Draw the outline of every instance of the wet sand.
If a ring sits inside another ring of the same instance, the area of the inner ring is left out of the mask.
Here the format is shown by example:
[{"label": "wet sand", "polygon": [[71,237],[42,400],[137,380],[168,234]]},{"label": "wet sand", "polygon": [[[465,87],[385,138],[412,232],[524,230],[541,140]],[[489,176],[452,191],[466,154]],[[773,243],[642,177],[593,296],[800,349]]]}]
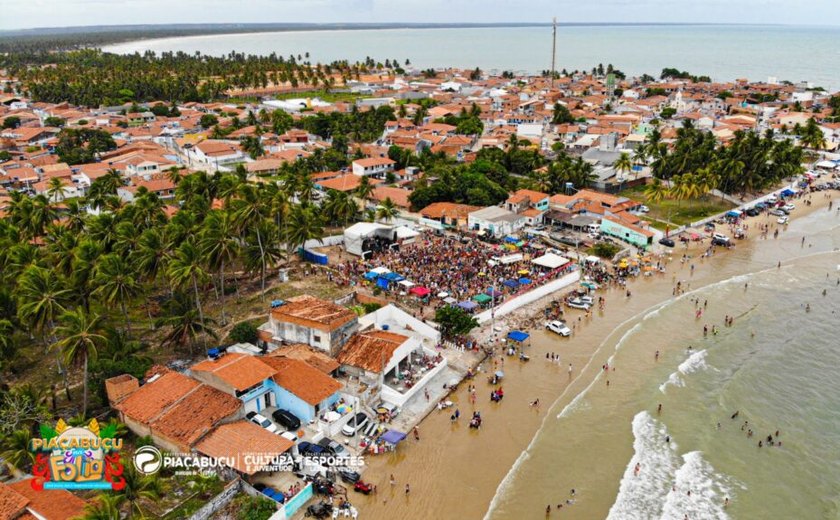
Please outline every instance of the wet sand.
[{"label": "wet sand", "polygon": [[[775,248],[772,233],[775,217],[761,216],[747,219],[748,238],[737,242],[733,251],[718,250],[712,257],[701,259],[700,255],[708,244],[692,244],[688,251],[680,244],[674,249],[665,273],[629,280],[627,287],[633,294],[628,300],[621,288],[598,290],[597,295],[607,299],[604,313],[593,308],[593,316],[587,320],[582,311],[566,310],[568,322],[582,318],[572,338],[562,338],[533,328],[528,363],[506,355],[499,368],[505,371],[503,403],[490,403],[487,373],[493,371],[492,362],[485,361],[484,370],[473,381],[477,388],[477,401],[474,407],[469,401],[466,380],[451,398],[461,412],[460,422],[450,422],[451,410],[435,411],[420,424],[420,442],[410,437],[392,454],[366,457],[370,466],[363,477],[378,486],[378,494],[367,497],[356,494],[352,498],[364,519],[423,518],[483,518],[502,481],[542,424],[550,408],[561,409],[592,382],[613,350],[612,345],[649,310],[671,299],[675,280],[682,280],[693,290],[735,275],[773,267],[775,263],[767,253]],[[618,458],[607,473],[613,488],[604,491],[592,508],[575,506],[575,518],[586,518],[609,507],[617,489],[619,479],[628,458],[624,453],[614,453]],[[813,206],[808,207],[798,198],[792,221],[824,208],[828,203],[823,191],[812,195]],[[505,320],[514,323],[541,311],[546,299],[518,311]],[[485,420],[480,431],[468,429],[467,420],[478,409]],[[772,224],[768,240],[759,240],[757,226],[759,222]],[[547,352],[560,353],[561,363],[550,363],[544,358]],[[764,250],[763,261],[756,261],[755,248]],[[685,252],[694,259],[682,265],[679,260]],[[528,405],[538,397],[541,404],[538,409]],[[397,481],[393,487],[388,482],[392,473]],[[411,494],[405,495],[405,484],[410,484]],[[568,374],[568,363],[573,365],[573,375]],[[528,511],[523,517],[534,517],[534,511]],[[791,251],[780,257],[789,257],[798,251]],[[691,262],[696,266],[694,273],[689,272]],[[535,322],[541,326],[543,322],[541,315]],[[509,511],[504,517],[518,517]]]}]

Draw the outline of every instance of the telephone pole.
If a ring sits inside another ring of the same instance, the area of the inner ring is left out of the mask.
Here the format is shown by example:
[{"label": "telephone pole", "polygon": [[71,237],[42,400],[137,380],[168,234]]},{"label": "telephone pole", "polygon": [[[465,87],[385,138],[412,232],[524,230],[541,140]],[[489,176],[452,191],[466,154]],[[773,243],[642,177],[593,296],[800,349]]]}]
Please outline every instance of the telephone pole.
[{"label": "telephone pole", "polygon": [[556,52],[556,32],[557,28],[556,21],[556,16],[553,19],[553,28],[552,49],[551,70],[550,85],[553,89],[554,80],[555,76]]}]

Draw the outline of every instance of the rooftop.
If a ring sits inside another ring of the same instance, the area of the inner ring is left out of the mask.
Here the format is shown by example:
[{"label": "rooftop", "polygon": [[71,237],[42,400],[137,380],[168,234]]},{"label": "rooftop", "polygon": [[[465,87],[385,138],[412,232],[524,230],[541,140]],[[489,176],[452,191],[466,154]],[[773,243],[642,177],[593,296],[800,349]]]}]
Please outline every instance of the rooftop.
[{"label": "rooftop", "polygon": [[191,367],[191,371],[211,373],[236,390],[242,391],[260,383],[275,374],[276,370],[259,359],[251,355],[236,353],[229,353],[214,360],[210,359],[197,363]]},{"label": "rooftop", "polygon": [[347,308],[343,307],[332,302],[320,299],[310,295],[300,295],[287,300],[285,304],[272,310],[271,314],[274,319],[283,322],[295,324],[326,331],[331,331],[357,319],[357,315]]},{"label": "rooftop", "polygon": [[238,412],[241,406],[241,402],[232,396],[207,385],[200,385],[170,408],[155,421],[151,425],[153,430],[162,434],[169,439],[191,446],[214,426],[222,420]]},{"label": "rooftop", "polygon": [[377,373],[381,372],[390,360],[395,350],[409,338],[399,334],[378,330],[374,331],[359,333],[353,336],[344,347],[336,358],[340,363],[364,369],[368,371]]},{"label": "rooftop", "polygon": [[[209,456],[219,458],[224,457],[234,460],[232,467],[241,473],[252,475],[261,470],[264,465],[260,464],[255,464],[253,460],[265,455],[279,455],[287,451],[295,444],[291,441],[271,432],[249,421],[241,420],[232,423],[221,425],[208,435],[195,446],[196,450]],[[250,459],[245,455],[255,455]]]},{"label": "rooftop", "polygon": [[200,383],[193,379],[176,372],[168,371],[158,378],[143,385],[136,391],[114,406],[119,410],[136,421],[148,424],[174,403],[196,388]]},{"label": "rooftop", "polygon": [[264,360],[276,370],[273,380],[281,387],[312,405],[317,405],[342,388],[342,384],[323,372],[303,361],[284,357],[268,357]]}]

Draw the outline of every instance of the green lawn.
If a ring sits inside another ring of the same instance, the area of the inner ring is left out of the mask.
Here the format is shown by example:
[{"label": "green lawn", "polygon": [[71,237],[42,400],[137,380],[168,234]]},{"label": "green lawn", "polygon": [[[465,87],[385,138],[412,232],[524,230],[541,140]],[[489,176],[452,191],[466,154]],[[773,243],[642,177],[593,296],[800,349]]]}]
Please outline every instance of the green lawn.
[{"label": "green lawn", "polygon": [[664,230],[667,222],[680,226],[693,223],[706,217],[724,212],[736,206],[725,200],[707,195],[694,199],[681,201],[666,199],[656,203],[650,202],[645,195],[643,185],[621,191],[619,195],[640,201],[650,208],[650,212],[643,218],[656,228]]}]

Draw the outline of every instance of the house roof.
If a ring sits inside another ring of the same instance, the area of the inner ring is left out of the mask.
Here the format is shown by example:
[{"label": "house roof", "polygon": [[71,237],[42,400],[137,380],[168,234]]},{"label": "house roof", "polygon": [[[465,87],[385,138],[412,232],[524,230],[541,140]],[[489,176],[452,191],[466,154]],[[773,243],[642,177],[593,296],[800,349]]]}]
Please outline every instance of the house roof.
[{"label": "house roof", "polygon": [[212,428],[222,420],[238,412],[242,403],[236,398],[208,385],[202,384],[185,396],[172,406],[150,425],[153,431],[161,434],[169,439],[191,446]]},{"label": "house roof", "polygon": [[[83,515],[86,501],[63,489],[46,489],[38,491],[34,490],[31,485],[31,479],[26,479],[8,485],[13,491],[25,497],[28,501],[27,508],[45,520],[67,520],[77,518]],[[2,506],[0,506],[0,518],[6,518],[2,513]]]},{"label": "house roof", "polygon": [[272,310],[272,317],[278,321],[300,325],[325,331],[331,331],[357,319],[357,315],[349,309],[329,301],[323,300],[310,295],[300,295],[287,300],[285,304]]},{"label": "house roof", "polygon": [[260,383],[274,375],[277,371],[259,359],[251,355],[238,353],[229,353],[219,358],[205,360],[192,366],[190,371],[197,372],[209,372],[236,390],[242,391]]},{"label": "house roof", "polygon": [[427,206],[419,212],[425,217],[434,219],[443,217],[456,218],[462,219],[467,217],[469,213],[481,209],[481,207],[447,202],[436,202]]},{"label": "house roof", "polygon": [[368,371],[377,373],[381,372],[390,360],[395,350],[409,338],[395,333],[377,330],[354,335],[343,348],[336,358],[340,363],[364,369]]},{"label": "house roof", "polygon": [[392,159],[385,157],[374,157],[370,158],[358,159],[353,161],[353,165],[357,165],[364,168],[368,167],[383,166],[391,165],[396,164]]},{"label": "house roof", "polygon": [[380,187],[376,187],[371,193],[371,198],[378,201],[383,202],[389,198],[396,206],[404,208],[409,208],[411,204],[409,200],[410,191],[406,189],[386,186],[382,186]]},{"label": "house roof", "polygon": [[298,343],[290,345],[283,346],[270,353],[268,357],[283,357],[300,360],[305,362],[326,374],[330,374],[341,365],[329,356],[305,344]]},{"label": "house roof", "polygon": [[[238,471],[245,474],[252,475],[262,469],[265,465],[259,464],[253,462],[266,455],[279,455],[287,451],[295,444],[291,441],[271,432],[249,421],[240,420],[232,423],[220,425],[197,444],[194,449],[211,457],[222,458],[228,458],[233,461],[231,466]],[[254,457],[245,457],[252,454]]]},{"label": "house roof", "polygon": [[280,386],[311,405],[317,405],[342,388],[342,384],[316,368],[301,360],[283,357],[268,357],[264,360],[276,370],[273,380]]},{"label": "house roof", "polygon": [[0,519],[4,520],[17,518],[25,508],[29,501],[27,497],[6,484],[0,484]]},{"label": "house roof", "polygon": [[[327,190],[331,189],[343,192],[352,191],[356,189],[359,185],[362,177],[354,174],[346,174],[341,176],[323,180],[314,181],[315,183],[322,188]],[[381,182],[379,179],[369,179],[370,184],[377,184]]]},{"label": "house roof", "polygon": [[195,380],[177,372],[167,371],[158,378],[143,385],[136,391],[119,403],[115,407],[126,415],[137,421],[148,424],[174,403],[186,395],[201,384]]}]

